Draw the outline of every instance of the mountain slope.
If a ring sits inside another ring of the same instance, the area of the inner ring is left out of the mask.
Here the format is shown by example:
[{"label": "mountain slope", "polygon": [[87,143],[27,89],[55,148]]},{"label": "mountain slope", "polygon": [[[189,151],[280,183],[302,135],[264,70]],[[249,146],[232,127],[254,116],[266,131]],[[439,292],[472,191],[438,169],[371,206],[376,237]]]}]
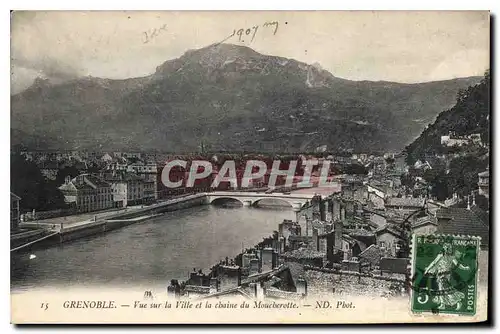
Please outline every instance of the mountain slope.
[{"label": "mountain slope", "polygon": [[178,59],[170,60],[157,67],[156,72],[149,77],[123,80],[84,78],[58,85],[36,85],[12,97],[12,128],[28,134],[19,138],[12,138],[14,145],[30,136],[51,138],[47,145],[56,149],[155,149],[167,151],[197,151],[202,141],[207,149],[218,150],[281,151],[308,151],[325,144],[330,151],[352,149],[358,151],[401,149],[419,133],[441,111],[452,106],[458,90],[478,82],[480,78],[474,77],[419,84],[404,84],[385,82],[353,81],[337,78],[319,67],[280,57],[262,55],[247,47],[222,44],[196,50],[190,50]]},{"label": "mountain slope", "polygon": [[433,154],[440,153],[447,149],[441,145],[441,135],[447,135],[450,131],[454,132],[457,136],[461,136],[479,133],[483,143],[489,143],[490,137],[490,123],[489,119],[490,109],[490,76],[488,71],[479,84],[467,88],[459,92],[456,103],[453,107],[439,114],[434,123],[428,126],[417,139],[406,148],[408,155],[408,161],[411,163],[423,157],[427,154]]}]

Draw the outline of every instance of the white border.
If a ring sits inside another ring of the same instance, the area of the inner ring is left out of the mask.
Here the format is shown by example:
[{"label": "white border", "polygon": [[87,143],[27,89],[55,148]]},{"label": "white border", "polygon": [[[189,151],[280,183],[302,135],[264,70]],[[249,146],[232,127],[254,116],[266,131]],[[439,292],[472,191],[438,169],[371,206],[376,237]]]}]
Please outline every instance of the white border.
[{"label": "white border", "polygon": [[[493,14],[498,14],[499,0],[449,1],[423,0],[417,1],[377,0],[333,2],[321,0],[295,1],[278,2],[272,3],[268,0],[242,1],[192,1],[186,0],[175,2],[141,0],[137,1],[124,0],[105,3],[101,0],[88,0],[84,2],[68,1],[18,1],[2,1],[2,14],[0,22],[2,29],[0,36],[4,60],[2,64],[2,74],[3,83],[1,91],[3,106],[0,123],[2,127],[0,143],[3,157],[7,157],[10,150],[9,142],[10,126],[10,65],[7,56],[10,51],[10,18],[8,10],[12,9],[23,10],[85,10],[121,10],[125,9],[134,10],[196,10],[271,10],[391,10],[491,10]],[[4,250],[0,253],[3,259],[3,267],[10,261],[8,246],[10,244],[7,220],[7,203],[9,203],[6,185],[10,185],[9,163],[2,163],[0,167],[0,173],[5,189],[1,193],[2,199],[3,234],[2,232]],[[2,333],[11,332],[17,329],[10,325],[10,297],[9,268],[2,276],[2,285],[4,289],[0,307],[3,316],[1,320]],[[234,328],[188,329],[192,332],[207,331],[232,331]],[[282,331],[291,332],[308,329],[303,327],[299,328],[272,328],[272,331]],[[456,331],[458,328],[442,328],[436,329],[426,328],[426,332],[449,330]],[[104,330],[79,329],[83,332],[100,333]],[[497,196],[491,207],[500,207]],[[337,331],[341,328],[322,328],[325,332],[333,330]],[[116,331],[129,331],[131,329],[117,328]],[[493,176],[500,167],[496,164],[494,169]],[[495,158],[500,155],[495,145]],[[497,126],[499,116],[495,116],[494,121]],[[33,329],[34,332],[40,332],[44,329]],[[497,253],[494,257],[498,260],[498,247],[496,247]],[[360,331],[359,326],[350,330]],[[497,102],[497,91],[495,90],[494,97]],[[499,230],[498,225],[495,229],[498,237]],[[409,329],[417,331],[421,329],[413,327]],[[389,328],[377,328],[385,332]],[[494,263],[494,267],[498,269],[498,263]],[[251,328],[255,331],[263,328]],[[51,327],[44,331],[52,331]],[[498,41],[497,34],[494,42]],[[495,141],[493,130],[492,137]],[[394,329],[400,331],[400,327]]]}]

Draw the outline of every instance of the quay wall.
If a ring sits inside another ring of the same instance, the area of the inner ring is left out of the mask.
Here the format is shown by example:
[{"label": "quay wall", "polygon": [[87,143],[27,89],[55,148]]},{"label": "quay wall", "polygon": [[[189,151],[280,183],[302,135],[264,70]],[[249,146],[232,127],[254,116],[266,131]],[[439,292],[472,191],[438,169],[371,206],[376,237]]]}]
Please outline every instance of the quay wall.
[{"label": "quay wall", "polygon": [[59,237],[59,242],[62,243],[93,235],[105,232],[106,231],[106,227],[104,222],[94,222],[96,223],[91,223],[73,228],[65,228],[55,237]]},{"label": "quay wall", "polygon": [[[75,226],[63,227],[58,234],[44,240],[31,246],[19,250],[19,252],[32,250],[34,248],[43,247],[47,247],[82,238],[107,232],[133,224],[141,222],[148,219],[128,220],[140,217],[157,215],[162,213],[174,211],[202,205],[208,204],[207,195],[201,193],[147,206],[130,212],[119,213],[99,219],[95,222],[90,222]],[[36,228],[39,227],[35,222],[31,222],[29,227]]]},{"label": "quay wall", "polygon": [[146,219],[134,220],[131,219],[147,216],[156,215],[163,213],[192,207],[202,205],[207,203],[206,195],[200,194],[187,198],[181,198],[174,200],[149,206],[130,212],[120,213],[116,215],[106,217],[96,222],[83,225],[73,228],[65,228],[61,231],[62,241],[63,242],[91,235],[110,231],[143,221]]}]

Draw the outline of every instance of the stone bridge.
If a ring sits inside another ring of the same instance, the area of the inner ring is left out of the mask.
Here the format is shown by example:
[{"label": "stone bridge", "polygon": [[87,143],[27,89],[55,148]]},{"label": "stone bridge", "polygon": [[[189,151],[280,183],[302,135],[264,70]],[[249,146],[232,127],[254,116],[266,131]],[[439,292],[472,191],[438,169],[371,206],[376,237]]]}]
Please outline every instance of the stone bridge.
[{"label": "stone bridge", "polygon": [[274,193],[242,192],[220,191],[215,192],[207,193],[207,199],[209,204],[219,199],[229,199],[236,200],[240,202],[245,206],[253,206],[262,200],[269,199],[279,200],[288,203],[296,212],[300,211],[303,206],[306,202],[311,202],[311,200],[314,196],[314,194],[292,194]]}]

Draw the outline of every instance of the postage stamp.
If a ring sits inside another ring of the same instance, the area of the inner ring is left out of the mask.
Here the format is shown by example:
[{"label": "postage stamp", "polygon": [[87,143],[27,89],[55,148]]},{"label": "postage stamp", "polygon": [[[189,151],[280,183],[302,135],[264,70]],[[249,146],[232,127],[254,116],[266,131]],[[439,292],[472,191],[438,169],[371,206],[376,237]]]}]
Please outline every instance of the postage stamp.
[{"label": "postage stamp", "polygon": [[411,308],[413,312],[418,313],[426,312],[471,315],[475,315],[477,300],[478,257],[480,242],[479,237],[443,235],[423,235],[419,236],[413,235],[412,285]]}]

